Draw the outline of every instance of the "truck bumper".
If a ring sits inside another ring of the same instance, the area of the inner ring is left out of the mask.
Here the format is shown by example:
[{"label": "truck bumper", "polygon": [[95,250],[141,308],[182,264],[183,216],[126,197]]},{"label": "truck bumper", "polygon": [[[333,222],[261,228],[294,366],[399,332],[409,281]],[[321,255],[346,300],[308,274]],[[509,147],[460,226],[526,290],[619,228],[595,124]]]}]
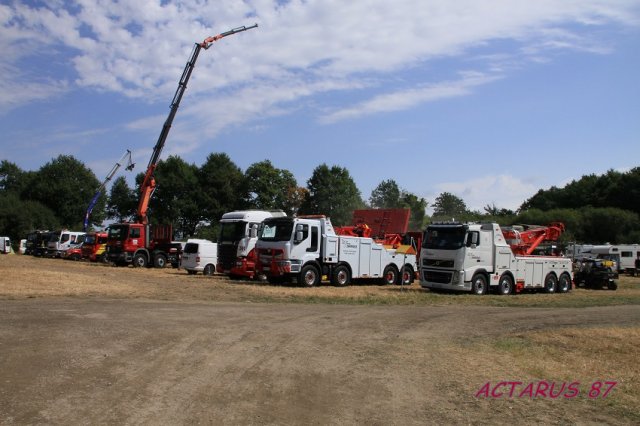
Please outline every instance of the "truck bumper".
[{"label": "truck bumper", "polygon": [[464,282],[464,272],[448,270],[440,270],[422,269],[420,273],[420,287],[427,288],[460,291],[471,291],[472,285],[472,281]]}]

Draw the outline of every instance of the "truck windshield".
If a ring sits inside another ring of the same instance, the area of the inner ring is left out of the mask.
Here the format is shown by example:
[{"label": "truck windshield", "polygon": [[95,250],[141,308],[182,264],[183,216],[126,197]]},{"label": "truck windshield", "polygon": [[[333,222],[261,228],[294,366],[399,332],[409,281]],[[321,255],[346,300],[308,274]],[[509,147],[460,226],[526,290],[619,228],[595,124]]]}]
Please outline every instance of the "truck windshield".
[{"label": "truck windshield", "polygon": [[235,242],[240,240],[245,237],[247,221],[237,221],[235,222],[225,222],[221,223],[220,235],[219,242]]},{"label": "truck windshield", "polygon": [[276,220],[270,221],[268,220],[264,222],[259,235],[259,239],[265,241],[289,241],[291,238],[293,227],[293,220]]},{"label": "truck windshield", "polygon": [[456,227],[428,227],[425,233],[423,241],[423,248],[445,250],[456,250],[464,246],[466,231],[466,227],[462,226],[458,226]]},{"label": "truck windshield", "polygon": [[113,225],[108,228],[108,239],[111,240],[118,240],[122,241],[126,239],[128,234],[128,226],[124,225]]}]

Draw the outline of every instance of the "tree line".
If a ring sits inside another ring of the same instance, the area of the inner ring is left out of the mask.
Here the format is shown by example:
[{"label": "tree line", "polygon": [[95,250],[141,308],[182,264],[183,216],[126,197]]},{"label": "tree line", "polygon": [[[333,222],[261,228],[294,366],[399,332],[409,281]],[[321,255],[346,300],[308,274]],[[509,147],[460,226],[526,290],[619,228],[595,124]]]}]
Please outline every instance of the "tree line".
[{"label": "tree line", "polygon": [[[420,231],[431,221],[495,221],[502,225],[523,224],[545,224],[554,221],[563,221],[568,229],[562,240],[595,243],[609,242],[619,243],[640,241],[640,193],[640,167],[625,173],[610,171],[602,176],[588,175],[561,188],[541,190],[514,211],[488,203],[482,211],[469,209],[461,198],[448,192],[441,193],[432,203],[433,215],[426,215],[427,200],[400,187],[393,179],[383,180],[365,200],[348,170],[341,166],[322,164],[316,167],[305,186],[300,186],[290,171],[277,168],[268,160],[256,162],[243,171],[224,153],[211,153],[201,166],[188,163],[176,155],[160,161],[155,172],[157,186],[149,205],[149,216],[152,223],[171,223],[182,238],[195,237],[217,240],[217,222],[225,212],[242,209],[282,210],[289,214],[326,214],[337,226],[350,224],[353,210],[363,208],[411,208],[410,230]],[[60,155],[35,171],[25,171],[7,160],[0,161],[0,235],[6,235],[17,241],[34,229],[80,229],[88,205],[101,183],[91,170],[72,156]],[[123,174],[116,178],[108,192],[101,195],[91,215],[91,222],[97,227],[105,221],[127,221],[135,218],[144,173],[138,173],[132,189]]]}]

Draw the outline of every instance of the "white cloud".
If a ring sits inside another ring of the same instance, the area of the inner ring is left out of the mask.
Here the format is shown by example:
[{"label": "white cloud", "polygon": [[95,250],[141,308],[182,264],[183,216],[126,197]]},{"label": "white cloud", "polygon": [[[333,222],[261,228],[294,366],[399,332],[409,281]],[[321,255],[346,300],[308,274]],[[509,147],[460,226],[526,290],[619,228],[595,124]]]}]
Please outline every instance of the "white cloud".
[{"label": "white cloud", "polygon": [[[371,114],[409,109],[425,102],[472,93],[472,89],[502,76],[528,61],[547,62],[549,54],[570,50],[607,54],[605,42],[590,35],[592,27],[611,24],[640,25],[637,0],[540,0],[533,2],[525,0],[461,1],[375,0],[348,2],[336,0],[312,1],[238,0],[161,2],[137,0],[106,1],[78,0],[72,8],[62,1],[47,2],[42,6],[31,6],[17,2],[0,7],[0,112],[59,95],[75,87],[115,93],[146,102],[168,102],[195,41],[239,25],[258,23],[260,28],[217,42],[211,50],[202,52],[189,87],[189,106],[181,110],[181,119],[202,126],[193,136],[195,141],[214,137],[222,128],[294,110],[294,104],[315,94],[334,91],[357,92],[370,99],[327,113],[327,105],[318,105],[322,123],[332,123]],[[425,69],[435,59],[457,57],[464,59],[473,49],[502,39],[517,46],[495,54],[474,68],[488,70],[476,75],[449,75],[405,84],[394,91],[379,90],[400,71]],[[32,76],[20,66],[37,57],[42,61],[61,54],[70,60],[65,76],[42,69],[42,75]],[[379,91],[377,95],[361,92],[365,88]],[[202,120],[215,114],[216,120]],[[145,118],[130,126],[142,125]]]},{"label": "white cloud", "polygon": [[538,191],[539,187],[537,183],[532,182],[510,175],[487,175],[460,182],[446,182],[437,185],[436,193],[427,195],[428,200],[433,200],[443,192],[448,192],[453,194],[462,199],[470,210],[477,210],[482,211],[485,206],[494,204],[499,208],[505,208],[513,210],[517,210],[524,201],[532,196]]},{"label": "white cloud", "polygon": [[462,96],[470,93],[472,88],[494,81],[501,77],[497,75],[485,75],[476,72],[464,73],[462,78],[456,81],[444,82],[433,85],[424,85],[392,93],[383,94],[357,105],[330,113],[319,119],[324,123],[333,123],[339,121],[382,112],[391,112],[409,109],[417,105],[446,98]]}]

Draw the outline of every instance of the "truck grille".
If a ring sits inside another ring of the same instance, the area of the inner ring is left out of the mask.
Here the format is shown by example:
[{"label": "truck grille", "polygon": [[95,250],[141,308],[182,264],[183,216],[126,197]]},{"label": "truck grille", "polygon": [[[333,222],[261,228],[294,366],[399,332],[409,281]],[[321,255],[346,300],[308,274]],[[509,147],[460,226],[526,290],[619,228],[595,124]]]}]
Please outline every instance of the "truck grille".
[{"label": "truck grille", "polygon": [[448,284],[451,282],[452,272],[444,272],[428,270],[425,270],[423,273],[424,280],[430,282],[434,282],[444,284]]},{"label": "truck grille", "polygon": [[218,264],[222,266],[222,269],[226,271],[231,270],[231,268],[235,266],[237,251],[237,245],[233,244],[218,244]]},{"label": "truck grille", "polygon": [[423,266],[428,267],[454,268],[454,260],[452,259],[423,259],[422,264]]}]

